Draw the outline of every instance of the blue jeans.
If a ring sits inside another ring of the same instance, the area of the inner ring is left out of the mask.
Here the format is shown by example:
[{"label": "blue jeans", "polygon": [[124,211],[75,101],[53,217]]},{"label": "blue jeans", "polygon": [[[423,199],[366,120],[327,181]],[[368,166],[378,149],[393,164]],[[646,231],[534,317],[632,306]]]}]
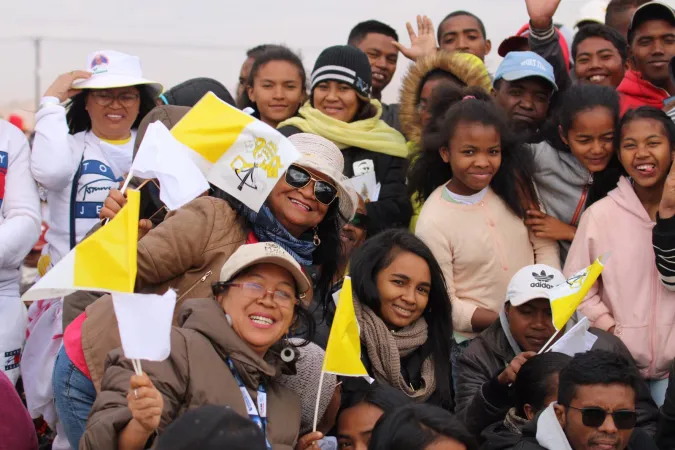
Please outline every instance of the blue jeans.
[{"label": "blue jeans", "polygon": [[63,425],[68,440],[72,449],[78,449],[80,438],[84,433],[88,417],[96,398],[96,391],[92,381],[85,376],[70,360],[66,353],[65,349],[62,345],[56,360],[53,375],[53,387],[56,410],[59,418]]}]

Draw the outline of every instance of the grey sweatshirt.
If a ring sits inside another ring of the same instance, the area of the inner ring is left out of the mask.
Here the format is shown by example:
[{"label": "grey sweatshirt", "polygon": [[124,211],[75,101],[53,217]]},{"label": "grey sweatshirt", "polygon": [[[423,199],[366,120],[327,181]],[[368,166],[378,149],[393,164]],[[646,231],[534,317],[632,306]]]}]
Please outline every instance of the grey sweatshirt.
[{"label": "grey sweatshirt", "polygon": [[[567,224],[571,224],[575,211],[580,200],[585,186],[589,183],[590,173],[571,152],[558,151],[545,141],[537,144],[528,145],[533,154],[535,168],[534,179],[539,196],[546,213]],[[564,266],[565,260],[572,242],[566,241],[559,241],[560,247],[561,266]]]}]

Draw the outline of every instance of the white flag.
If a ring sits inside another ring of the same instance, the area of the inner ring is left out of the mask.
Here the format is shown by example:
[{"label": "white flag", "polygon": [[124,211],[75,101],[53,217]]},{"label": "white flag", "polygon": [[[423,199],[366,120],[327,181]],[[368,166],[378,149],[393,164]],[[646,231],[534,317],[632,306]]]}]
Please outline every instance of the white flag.
[{"label": "white flag", "polygon": [[125,357],[129,359],[143,359],[153,361],[162,361],[169,357],[170,351],[170,335],[174,311],[176,303],[176,292],[170,289],[164,295],[144,294],[128,294],[112,293],[113,303]]},{"label": "white flag", "polygon": [[597,336],[589,332],[590,324],[589,320],[585,317],[568,331],[554,344],[549,349],[549,351],[557,352],[566,354],[572,357],[578,353],[584,353],[590,350],[597,339]]},{"label": "white flag", "polygon": [[148,179],[157,178],[160,184],[160,200],[171,210],[177,209],[194,199],[209,189],[209,185],[203,173],[193,161],[189,155],[191,150],[175,138],[162,122],[153,122],[148,127],[132,165],[131,171],[135,176]]}]

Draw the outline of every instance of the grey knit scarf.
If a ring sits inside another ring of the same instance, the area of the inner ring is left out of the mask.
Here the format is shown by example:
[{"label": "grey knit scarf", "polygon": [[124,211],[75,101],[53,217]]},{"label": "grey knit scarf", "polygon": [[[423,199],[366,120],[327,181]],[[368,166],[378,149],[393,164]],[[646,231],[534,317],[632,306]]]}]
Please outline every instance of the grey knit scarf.
[{"label": "grey knit scarf", "polygon": [[411,325],[395,332],[389,330],[384,322],[379,318],[375,312],[355,299],[354,304],[356,314],[361,330],[361,338],[365,343],[368,356],[372,365],[372,375],[376,380],[390,385],[402,391],[415,400],[422,402],[426,401],[436,390],[436,384],[433,360],[430,355],[423,363],[421,372],[422,387],[416,390],[407,384],[401,373],[401,358],[410,355],[427,341],[428,335],[428,327],[425,319],[421,317]]}]

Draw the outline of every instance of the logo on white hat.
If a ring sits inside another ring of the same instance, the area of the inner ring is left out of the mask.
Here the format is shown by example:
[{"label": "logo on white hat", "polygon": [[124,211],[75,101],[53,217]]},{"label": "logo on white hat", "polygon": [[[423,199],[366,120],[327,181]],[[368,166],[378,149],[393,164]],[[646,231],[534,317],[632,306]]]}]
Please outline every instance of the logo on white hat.
[{"label": "logo on white hat", "polygon": [[547,274],[543,269],[540,274],[535,273],[537,272],[532,272],[532,276],[537,281],[530,284],[530,287],[537,288],[552,289],[554,286],[548,283],[553,280],[554,276],[553,274]]},{"label": "logo on white hat", "polygon": [[102,54],[96,54],[92,59],[90,66],[90,68],[93,74],[99,74],[104,73],[108,71],[107,66],[109,63],[109,59],[106,55]]}]

